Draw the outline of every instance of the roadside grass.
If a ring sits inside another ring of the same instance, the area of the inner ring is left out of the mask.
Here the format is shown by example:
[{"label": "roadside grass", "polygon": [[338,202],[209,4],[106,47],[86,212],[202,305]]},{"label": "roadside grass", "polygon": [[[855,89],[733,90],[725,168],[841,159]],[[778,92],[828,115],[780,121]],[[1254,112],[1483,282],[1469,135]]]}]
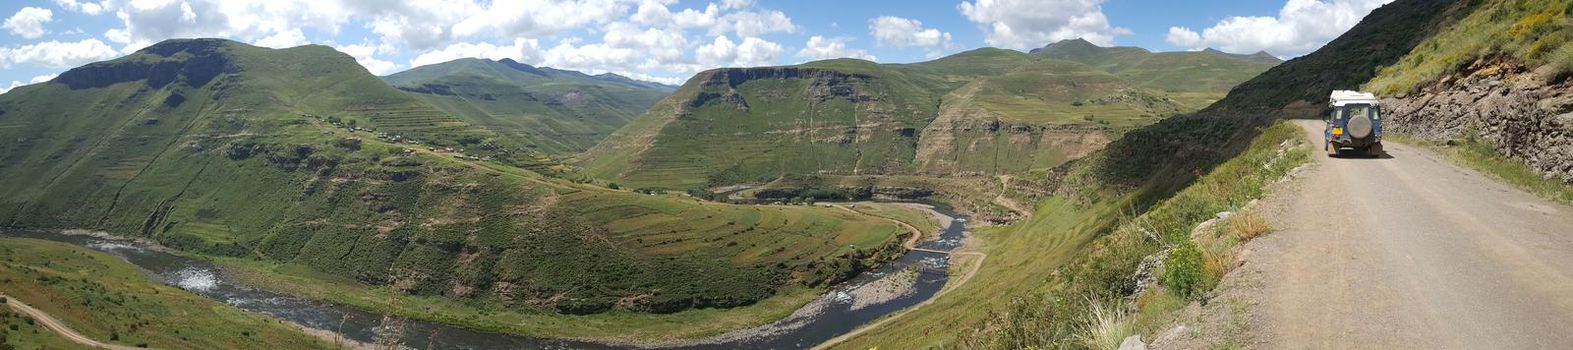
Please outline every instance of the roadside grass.
[{"label": "roadside grass", "polygon": [[1124,339],[1135,333],[1121,302],[1117,301],[1107,302],[1087,300],[1089,307],[1081,328],[1075,338],[1084,347],[1089,349],[1108,350],[1118,349]]},{"label": "roadside grass", "polygon": [[1229,226],[1236,238],[1243,241],[1247,241],[1266,234],[1272,231],[1272,228],[1260,214],[1253,210],[1244,210],[1234,215],[1228,220]]},{"label": "roadside grass", "polygon": [[1388,137],[1400,142],[1422,147],[1438,153],[1453,161],[1540,197],[1565,204],[1573,204],[1573,183],[1567,183],[1560,180],[1548,178],[1521,162],[1503,157],[1488,144],[1473,137],[1466,137],[1451,145],[1405,134],[1389,134]]},{"label": "roadside grass", "polygon": [[[1116,307],[1133,329],[1149,336],[1186,303],[1205,295],[1230,264],[1218,264],[1208,273],[1204,259],[1210,253],[1217,262],[1233,261],[1220,252],[1238,243],[1230,233],[1225,241],[1191,240],[1191,229],[1222,211],[1237,211],[1251,200],[1265,195],[1263,188],[1311,159],[1298,127],[1280,122],[1264,129],[1242,153],[1207,172],[1188,187],[1137,215],[1128,212],[1138,195],[1127,195],[1079,206],[1057,196],[1042,202],[1033,216],[1016,225],[975,230],[972,248],[987,252],[990,256],[973,282],[963,286],[925,308],[836,346],[841,349],[950,347],[973,348],[1088,348],[1081,340],[1094,308],[1103,307],[1093,301],[1119,300]],[[1189,266],[1187,272],[1155,271],[1158,275],[1185,273],[1196,284],[1186,293],[1170,285],[1161,285],[1134,296],[1135,303],[1125,301],[1135,289],[1134,273],[1144,258],[1167,251],[1167,258]]]},{"label": "roadside grass", "polygon": [[[336,346],[279,321],[244,311],[150,279],[140,270],[114,256],[69,244],[31,239],[0,238],[0,291],[53,316],[78,332],[97,341],[133,346],[169,349],[248,349],[264,343],[272,347],[296,349],[328,349]],[[6,341],[18,345],[37,345],[41,348],[77,348],[75,343],[59,346],[67,340],[6,309],[0,319]]]}]

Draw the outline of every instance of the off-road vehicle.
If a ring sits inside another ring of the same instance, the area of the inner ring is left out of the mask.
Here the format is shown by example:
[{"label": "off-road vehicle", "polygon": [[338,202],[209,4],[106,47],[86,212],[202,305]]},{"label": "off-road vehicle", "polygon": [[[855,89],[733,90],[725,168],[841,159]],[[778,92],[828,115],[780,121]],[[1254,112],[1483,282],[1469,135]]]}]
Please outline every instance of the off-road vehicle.
[{"label": "off-road vehicle", "polygon": [[1324,150],[1332,157],[1336,157],[1346,150],[1356,153],[1372,156],[1379,156],[1383,154],[1381,139],[1382,130],[1379,101],[1374,94],[1347,90],[1334,90],[1330,97],[1330,112],[1326,120]]}]

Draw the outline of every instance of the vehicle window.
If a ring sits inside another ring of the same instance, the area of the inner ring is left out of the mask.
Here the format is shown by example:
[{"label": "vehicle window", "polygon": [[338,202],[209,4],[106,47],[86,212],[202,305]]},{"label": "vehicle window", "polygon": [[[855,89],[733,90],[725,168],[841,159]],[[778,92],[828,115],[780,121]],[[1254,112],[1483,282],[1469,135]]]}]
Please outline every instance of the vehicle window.
[{"label": "vehicle window", "polygon": [[1356,117],[1364,117],[1369,115],[1370,105],[1357,104],[1355,105],[1346,105],[1344,109],[1345,112],[1344,115],[1345,118]]}]

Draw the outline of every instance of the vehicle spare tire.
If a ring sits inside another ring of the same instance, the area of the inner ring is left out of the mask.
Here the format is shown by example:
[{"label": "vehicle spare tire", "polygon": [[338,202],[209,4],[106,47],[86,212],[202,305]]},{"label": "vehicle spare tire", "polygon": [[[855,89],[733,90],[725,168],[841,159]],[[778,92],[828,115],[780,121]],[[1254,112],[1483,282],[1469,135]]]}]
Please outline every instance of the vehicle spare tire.
[{"label": "vehicle spare tire", "polygon": [[1363,139],[1372,135],[1373,127],[1373,121],[1368,117],[1354,117],[1349,120],[1346,127],[1348,135],[1357,139]]}]

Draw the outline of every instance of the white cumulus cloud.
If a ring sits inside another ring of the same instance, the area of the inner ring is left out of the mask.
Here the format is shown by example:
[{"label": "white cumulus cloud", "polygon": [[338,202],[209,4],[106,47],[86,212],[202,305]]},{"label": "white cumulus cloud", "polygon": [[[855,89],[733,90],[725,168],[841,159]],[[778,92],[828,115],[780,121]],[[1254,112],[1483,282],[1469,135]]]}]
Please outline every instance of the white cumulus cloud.
[{"label": "white cumulus cloud", "polygon": [[34,39],[40,37],[46,33],[44,25],[54,20],[52,10],[35,7],[24,7],[16,13],[5,20],[1,26],[14,34],[27,39]]},{"label": "white cumulus cloud", "polygon": [[1347,31],[1373,10],[1394,0],[1288,0],[1276,17],[1253,16],[1249,17],[1242,16],[1228,17],[1199,33],[1189,28],[1171,27],[1167,40],[1170,44],[1187,49],[1199,49],[1210,47],[1233,53],[1249,53],[1264,51],[1277,55],[1289,57],[1299,56],[1311,52]]},{"label": "white cumulus cloud", "polygon": [[403,66],[393,62],[379,58],[379,55],[393,54],[397,51],[391,45],[383,44],[377,44],[364,43],[360,44],[335,46],[336,49],[355,58],[357,62],[373,74],[381,76],[390,74],[395,72]]},{"label": "white cumulus cloud", "polygon": [[258,46],[274,48],[288,48],[303,45],[308,43],[302,31],[298,29],[292,29],[274,34],[257,40],[254,44]]},{"label": "white cumulus cloud", "polygon": [[68,0],[54,0],[55,3],[62,8],[73,11],[81,12],[88,15],[97,15],[103,12],[105,4],[88,1]]},{"label": "white cumulus cloud", "polygon": [[870,20],[869,26],[871,34],[878,45],[898,48],[915,47],[921,47],[934,48],[951,46],[952,34],[932,28],[924,28],[921,21],[891,16],[883,16]]},{"label": "white cumulus cloud", "polygon": [[461,58],[479,58],[499,60],[505,58],[524,61],[533,61],[540,51],[539,43],[535,40],[519,38],[509,45],[500,45],[489,43],[456,43],[437,50],[428,51],[413,58],[410,63],[411,67],[440,63]]},{"label": "white cumulus cloud", "polygon": [[106,60],[118,56],[118,52],[103,42],[97,39],[85,39],[80,41],[72,42],[48,41],[16,47],[0,47],[0,68],[8,68],[17,64],[29,64],[59,68],[73,67],[96,61]]},{"label": "white cumulus cloud", "polygon": [[853,58],[872,61],[877,60],[876,57],[861,49],[853,49],[848,47],[844,39],[832,39],[816,35],[811,37],[806,43],[804,48],[797,52],[796,57],[812,60],[819,60],[841,58]]},{"label": "white cumulus cloud", "polygon": [[[112,0],[48,0],[58,7],[42,22],[59,21],[63,11],[73,19],[89,15],[108,15],[95,19],[108,25],[96,38],[77,42],[47,42],[30,45],[0,44],[0,66],[28,64],[63,68],[130,53],[166,39],[208,37],[224,38],[266,47],[282,48],[314,43],[327,44],[348,54],[373,74],[386,75],[401,69],[465,57],[510,58],[529,64],[598,73],[608,73],[672,83],[701,70],[723,66],[756,66],[782,63],[778,60],[795,52],[805,57],[834,56],[872,58],[867,52],[850,46],[845,39],[813,38],[803,50],[781,46],[777,37],[801,32],[797,24],[785,13],[750,0],[711,0],[694,5],[676,0]],[[49,32],[46,25],[32,25],[21,12],[4,28],[23,36],[65,34],[73,31]],[[345,44],[334,43],[348,31],[355,37]],[[914,34],[928,35],[929,28],[918,28]],[[939,32],[942,41],[948,41],[948,33]],[[0,81],[22,80],[15,76]]]},{"label": "white cumulus cloud", "polygon": [[1195,48],[1199,46],[1203,46],[1204,42],[1199,34],[1187,28],[1179,27],[1170,27],[1166,36],[1166,42],[1184,48]]},{"label": "white cumulus cloud", "polygon": [[1104,0],[974,0],[961,2],[957,8],[966,18],[984,27],[986,42],[993,46],[1016,49],[1037,48],[1056,41],[1080,38],[1101,46],[1112,46],[1116,37],[1131,34],[1130,30],[1112,26],[1102,12],[1101,5]]},{"label": "white cumulus cloud", "polygon": [[784,48],[779,44],[755,37],[745,37],[741,43],[735,43],[725,36],[717,36],[711,43],[703,45],[696,49],[696,58],[699,64],[709,67],[727,66],[738,67],[749,67],[770,65],[778,58]]}]

